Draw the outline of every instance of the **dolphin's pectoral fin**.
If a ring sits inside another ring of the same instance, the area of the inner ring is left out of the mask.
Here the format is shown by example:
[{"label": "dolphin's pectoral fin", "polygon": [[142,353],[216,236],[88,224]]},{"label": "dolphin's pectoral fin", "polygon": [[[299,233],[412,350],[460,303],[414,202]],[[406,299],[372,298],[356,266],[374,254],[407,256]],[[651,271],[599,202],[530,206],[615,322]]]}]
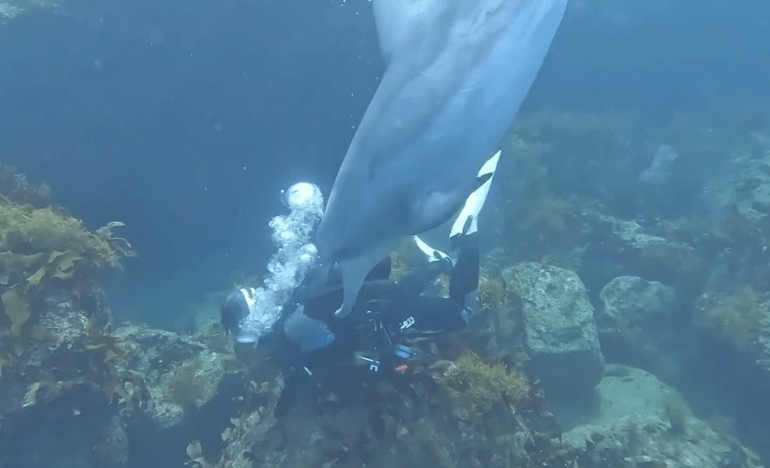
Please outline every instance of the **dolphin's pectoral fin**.
[{"label": "dolphin's pectoral fin", "polygon": [[339,318],[344,318],[351,314],[354,303],[363,284],[365,278],[369,271],[361,265],[350,261],[344,269],[342,280],[343,284],[343,302],[339,309],[335,312],[335,316]]},{"label": "dolphin's pectoral fin", "polygon": [[368,250],[362,255],[344,260],[338,262],[342,276],[343,292],[343,302],[340,308],[335,312],[335,316],[339,318],[347,317],[351,313],[359,292],[367,276],[371,270],[387,256],[400,241],[400,239],[395,241],[374,249]]}]

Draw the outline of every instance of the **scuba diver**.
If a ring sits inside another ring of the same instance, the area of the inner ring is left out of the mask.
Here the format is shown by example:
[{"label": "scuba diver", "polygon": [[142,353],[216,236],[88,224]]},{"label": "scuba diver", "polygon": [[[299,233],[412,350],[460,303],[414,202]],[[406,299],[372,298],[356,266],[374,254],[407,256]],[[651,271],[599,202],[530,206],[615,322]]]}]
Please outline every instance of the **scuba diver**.
[{"label": "scuba diver", "polygon": [[[456,260],[445,253],[431,247],[414,235],[413,240],[420,254],[415,268],[398,281],[391,277],[391,256],[387,257],[369,273],[349,316],[342,319],[334,316],[343,299],[341,277],[337,269],[333,269],[324,288],[310,295],[305,285],[298,287],[282,309],[280,316],[270,330],[259,337],[257,346],[266,350],[284,374],[285,383],[277,414],[286,409],[300,387],[321,389],[340,395],[357,391],[357,385],[364,385],[376,378],[397,376],[407,371],[413,360],[428,357],[412,345],[414,340],[459,331],[466,327],[479,310],[478,295],[479,273],[478,216],[486,200],[499,157],[499,152],[486,162],[479,172],[478,187],[468,198],[450,232],[451,249],[458,252]],[[236,338],[242,334],[241,323],[255,307],[255,289],[239,288],[227,297],[222,308],[222,325],[228,333]],[[447,297],[429,292],[437,287],[437,280],[443,274],[449,277]]]}]

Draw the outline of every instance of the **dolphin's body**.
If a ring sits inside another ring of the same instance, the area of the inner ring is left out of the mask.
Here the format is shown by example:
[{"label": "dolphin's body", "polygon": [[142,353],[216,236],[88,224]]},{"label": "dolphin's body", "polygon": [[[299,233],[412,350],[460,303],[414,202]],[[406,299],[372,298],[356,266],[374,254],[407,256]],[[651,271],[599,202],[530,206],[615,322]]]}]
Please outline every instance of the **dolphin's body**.
[{"label": "dolphin's body", "polygon": [[334,184],[316,238],[322,269],[338,263],[343,276],[344,302],[337,316],[349,314],[367,272],[399,244],[405,236],[421,233],[450,219],[477,184],[476,175],[484,161],[494,153],[533,83],[563,16],[568,0],[373,0],[375,18],[387,69],[349,147]]}]

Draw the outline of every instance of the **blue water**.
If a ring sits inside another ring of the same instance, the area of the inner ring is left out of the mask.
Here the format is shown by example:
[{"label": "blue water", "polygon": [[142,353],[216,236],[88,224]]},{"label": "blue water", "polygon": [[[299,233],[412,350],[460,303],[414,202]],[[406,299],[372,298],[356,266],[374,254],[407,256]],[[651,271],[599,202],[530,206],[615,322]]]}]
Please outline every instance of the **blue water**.
[{"label": "blue water", "polygon": [[[127,223],[120,234],[129,239],[140,256],[125,262],[125,272],[109,280],[111,306],[117,315],[169,328],[208,293],[230,288],[238,273],[259,274],[273,250],[267,220],[283,211],[278,192],[299,179],[315,182],[327,194],[356,127],[383,73],[370,2],[363,0],[223,0],[218,2],[137,0],[69,1],[56,8],[0,21],[0,161],[14,165],[31,180],[50,184],[54,200],[95,229],[115,219]],[[725,2],[718,0],[573,0],[522,113],[544,109],[592,113],[634,111],[642,125],[665,127],[676,115],[687,114],[718,126],[770,103],[770,1]]]},{"label": "blue water", "polygon": [[[159,279],[203,259],[226,270],[233,266],[255,272],[270,253],[266,221],[280,209],[277,192],[296,179],[310,179],[328,191],[348,143],[383,71],[370,6],[367,1],[321,1],[292,5],[277,1],[229,1],[215,7],[205,3],[114,2],[71,5],[48,14],[23,16],[0,26],[0,140],[3,160],[16,166],[33,180],[47,180],[57,201],[95,227],[117,218],[128,224],[124,232],[141,254],[126,275]],[[699,112],[719,117],[749,103],[766,99],[770,44],[766,39],[770,6],[764,2],[742,2],[740,7],[714,2],[693,9],[691,2],[652,1],[625,5],[601,0],[574,0],[523,112],[541,107],[587,111],[633,108],[652,121],[665,121],[678,112]]]}]

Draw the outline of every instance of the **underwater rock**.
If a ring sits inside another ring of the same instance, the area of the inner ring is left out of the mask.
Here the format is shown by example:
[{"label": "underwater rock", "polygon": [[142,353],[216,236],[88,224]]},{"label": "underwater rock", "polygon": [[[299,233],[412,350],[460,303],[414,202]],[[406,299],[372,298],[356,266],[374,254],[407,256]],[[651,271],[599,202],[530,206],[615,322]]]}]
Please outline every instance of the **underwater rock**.
[{"label": "underwater rock", "polygon": [[[5,200],[20,205],[30,205],[35,208],[42,208],[51,206],[50,192],[50,188],[44,183],[38,186],[28,181],[25,175],[17,172],[15,169],[0,162],[0,193]],[[0,2],[0,17],[6,12],[13,11],[13,7],[8,3]]]},{"label": "underwater rock", "polygon": [[620,365],[606,365],[604,377],[596,388],[599,399],[599,409],[589,421],[563,433],[562,459],[574,462],[565,466],[596,467],[683,468],[687,467],[710,468],[761,468],[759,458],[733,438],[716,433],[706,423],[694,418],[683,399],[672,389],[644,371]]},{"label": "underwater rock", "polygon": [[766,442],[770,436],[770,428],[767,424],[770,410],[766,403],[768,393],[757,390],[770,388],[770,292],[742,277],[741,273],[720,262],[713,269],[713,273],[705,292],[695,302],[692,311],[692,322],[704,349],[702,372],[695,377],[697,391],[703,394],[711,393],[712,406],[725,408],[724,413],[734,418],[742,439],[753,444],[766,460],[770,455]]},{"label": "underwater rock", "polygon": [[[281,391],[278,383],[252,383],[253,394],[242,413],[232,419],[232,426],[221,435],[226,447],[219,461],[207,460],[195,442],[188,447],[188,454],[195,467],[244,468],[258,466],[263,468],[296,467],[356,468],[360,467],[377,468],[465,467],[469,468],[531,466],[533,433],[529,429],[519,408],[506,404],[506,393],[487,399],[484,404],[469,406],[464,393],[451,390],[439,381],[456,375],[452,369],[453,364],[464,368],[467,364],[442,361],[431,369],[419,369],[403,378],[362,387],[361,393],[353,397],[322,393],[303,397],[295,402],[286,414],[277,419],[274,412],[276,401]],[[496,379],[508,373],[502,363],[490,364],[483,371],[487,378]],[[478,357],[467,357],[474,369],[484,366]],[[487,389],[508,392],[505,388],[494,385]]]},{"label": "underwater rock", "polygon": [[27,408],[22,412],[6,416],[0,426],[0,466],[19,468],[60,467],[99,468],[127,468],[129,447],[123,414],[114,406],[110,406],[97,389],[89,386],[81,385],[64,392],[53,400]]},{"label": "underwater rock", "polygon": [[653,361],[660,357],[655,353],[657,335],[670,332],[675,290],[656,281],[649,281],[633,276],[622,276],[614,279],[601,290],[600,297],[604,305],[596,314],[597,327],[604,355],[611,360],[628,364],[637,364]]},{"label": "underwater rock", "polygon": [[660,185],[666,182],[670,176],[671,167],[679,156],[678,152],[672,147],[668,145],[660,145],[657,149],[656,153],[650,166],[641,173],[639,177],[639,182],[656,185]]},{"label": "underwater rock", "polygon": [[734,151],[726,168],[710,180],[703,191],[703,201],[724,238],[725,245],[715,257],[703,293],[696,301],[693,319],[696,327],[712,340],[727,344],[742,355],[742,359],[765,371],[766,376],[770,376],[770,247],[770,157],[770,140],[763,132],[752,132],[754,149],[743,147]]},{"label": "underwater rock", "polygon": [[753,157],[751,153],[740,153],[731,159],[729,167],[711,179],[703,190],[702,200],[708,214],[707,218],[715,232],[719,234],[722,245],[715,262],[723,275],[717,279],[714,274],[709,281],[708,289],[719,288],[720,284],[729,286],[735,283],[750,284],[763,291],[770,291],[770,215],[770,153],[770,142],[767,148],[761,149],[762,157]]},{"label": "underwater rock", "polygon": [[109,362],[114,356],[107,328],[111,318],[99,282],[106,271],[121,268],[121,258],[135,255],[126,240],[113,235],[112,229],[123,224],[112,223],[94,232],[89,231],[81,221],[70,216],[64,211],[49,205],[47,186],[34,187],[22,176],[0,164],[0,296],[0,415],[16,412],[39,401],[48,401],[73,386],[87,384],[99,388],[115,382]]},{"label": "underwater rock", "polygon": [[140,376],[149,393],[150,399],[145,412],[159,428],[166,429],[180,423],[188,411],[197,409],[209,402],[215,395],[219,384],[225,374],[239,367],[232,353],[214,351],[205,344],[190,337],[183,336],[170,332],[152,329],[142,326],[130,326],[117,329],[113,335],[118,341],[118,348],[122,357],[118,365],[119,370]]},{"label": "underwater rock", "polygon": [[729,291],[715,290],[707,290],[696,303],[693,319],[696,326],[718,342],[727,343],[745,357],[747,361],[755,363],[770,375],[770,293],[757,291],[750,285],[733,284]]},{"label": "underwater rock", "polygon": [[[277,420],[274,413],[275,406],[281,394],[281,386],[276,382],[268,382],[260,384],[252,383],[251,389],[252,401],[247,405],[245,410],[231,419],[232,425],[222,433],[221,438],[225,445],[224,450],[218,463],[206,460],[202,452],[196,449],[194,441],[188,448],[187,452],[193,467],[207,468],[215,466],[223,468],[245,468],[254,466],[256,461],[260,461],[259,466],[269,467],[278,465],[288,454],[283,452],[290,441],[286,440],[285,433],[277,424]],[[295,444],[302,441],[293,440]]]},{"label": "underwater rock", "polygon": [[584,213],[583,219],[587,229],[591,231],[591,240],[587,247],[580,274],[584,278],[591,278],[590,288],[598,290],[616,276],[637,276],[653,281],[659,281],[665,284],[671,284],[677,281],[682,275],[690,273],[694,266],[699,264],[695,249],[686,243],[669,239],[634,221],[628,221],[595,212]]},{"label": "underwater rock", "polygon": [[122,468],[126,466],[129,448],[123,411],[133,406],[133,398],[125,390],[132,378],[117,371],[114,364],[119,352],[110,333],[111,316],[100,283],[106,271],[121,268],[120,259],[134,254],[126,240],[113,235],[112,229],[123,224],[115,222],[92,233],[80,220],[71,217],[65,210],[51,206],[48,186],[35,186],[6,166],[0,165],[0,421],[0,466],[75,466],[99,468]]},{"label": "underwater rock", "polygon": [[722,218],[730,212],[735,212],[743,219],[749,223],[759,227],[768,228],[766,216],[770,211],[770,143],[760,151],[761,156],[757,157],[749,151],[737,151],[731,158],[727,167],[706,183],[703,189],[702,198],[704,205],[718,218]]},{"label": "underwater rock", "polygon": [[623,276],[614,279],[604,287],[600,293],[600,297],[604,303],[604,308],[597,314],[597,322],[600,333],[614,329],[643,325],[662,320],[670,313],[675,293],[673,289],[655,281],[649,281],[635,276]]},{"label": "underwater rock", "polygon": [[561,396],[582,398],[589,394],[601,378],[604,361],[600,348],[594,317],[594,310],[588,299],[584,285],[574,272],[553,266],[529,262],[524,262],[503,270],[503,276],[509,291],[520,299],[522,313],[524,317],[524,345],[530,359],[524,369],[534,377],[540,379],[548,397]]}]

